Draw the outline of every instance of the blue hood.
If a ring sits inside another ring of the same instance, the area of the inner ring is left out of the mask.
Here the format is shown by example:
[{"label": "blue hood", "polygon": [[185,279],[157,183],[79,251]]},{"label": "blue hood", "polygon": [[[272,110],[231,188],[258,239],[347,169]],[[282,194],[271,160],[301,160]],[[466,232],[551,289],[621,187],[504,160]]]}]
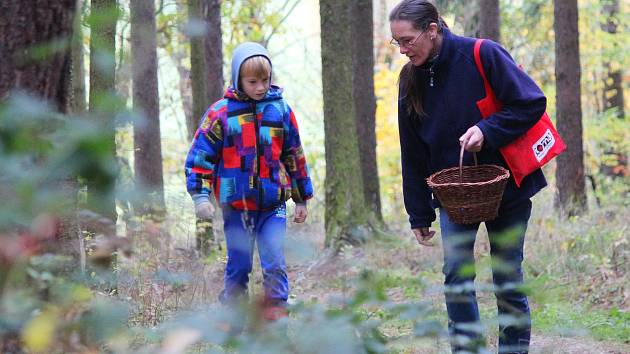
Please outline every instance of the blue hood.
[{"label": "blue hood", "polygon": [[[266,94],[262,99],[256,102],[264,102],[282,99],[283,88],[275,85],[270,85],[270,87]],[[232,87],[228,87],[224,94],[224,98],[233,100],[241,102],[246,102],[252,100],[245,94],[241,92],[237,91]]]},{"label": "blue hood", "polygon": [[231,67],[232,77],[231,82],[231,86],[237,91],[242,92],[241,88],[238,86],[240,71],[241,66],[245,60],[255,56],[262,56],[266,58],[271,66],[271,60],[269,56],[268,51],[261,45],[257,43],[251,42],[245,42],[241,44],[234,50],[232,60]]}]

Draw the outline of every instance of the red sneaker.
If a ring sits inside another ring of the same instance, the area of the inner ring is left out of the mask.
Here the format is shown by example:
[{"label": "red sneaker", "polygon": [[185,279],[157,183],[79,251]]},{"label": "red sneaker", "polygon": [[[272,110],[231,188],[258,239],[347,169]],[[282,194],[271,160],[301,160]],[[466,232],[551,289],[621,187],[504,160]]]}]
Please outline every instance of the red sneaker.
[{"label": "red sneaker", "polygon": [[262,318],[267,321],[277,321],[278,319],[288,317],[288,312],[286,308],[281,306],[267,306],[263,308],[262,313]]}]

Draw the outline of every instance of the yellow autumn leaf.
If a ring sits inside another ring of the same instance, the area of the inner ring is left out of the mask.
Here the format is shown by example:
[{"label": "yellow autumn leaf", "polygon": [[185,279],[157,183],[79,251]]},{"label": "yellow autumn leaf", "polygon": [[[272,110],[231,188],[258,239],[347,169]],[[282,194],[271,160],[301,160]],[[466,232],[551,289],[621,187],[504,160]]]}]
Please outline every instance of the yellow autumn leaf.
[{"label": "yellow autumn leaf", "polygon": [[72,295],[71,295],[74,302],[86,302],[91,300],[92,298],[92,294],[90,290],[87,287],[78,285],[79,286],[75,286],[72,290]]},{"label": "yellow autumn leaf", "polygon": [[58,322],[58,310],[54,308],[50,308],[45,310],[28,322],[22,332],[22,338],[27,348],[33,352],[43,352],[49,347],[53,339],[56,326]]}]

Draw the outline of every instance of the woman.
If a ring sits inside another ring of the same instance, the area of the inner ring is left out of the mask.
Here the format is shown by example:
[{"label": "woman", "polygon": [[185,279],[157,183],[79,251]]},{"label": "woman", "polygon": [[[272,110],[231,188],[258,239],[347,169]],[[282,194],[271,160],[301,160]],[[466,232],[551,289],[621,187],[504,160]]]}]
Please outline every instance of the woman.
[{"label": "woman", "polygon": [[[479,314],[474,287],[475,278],[473,248],[479,224],[465,225],[453,223],[431,194],[425,179],[434,172],[458,165],[460,143],[468,151],[477,153],[479,163],[506,166],[498,150],[524,133],[536,123],[546,109],[546,98],[534,82],[514,62],[508,53],[496,43],[486,40],[480,50],[484,71],[498,99],[503,105],[502,110],[483,120],[476,103],[486,96],[482,78],[475,64],[473,51],[475,39],[455,35],[449,31],[434,5],[424,0],[403,0],[392,10],[389,17],[392,41],[409,60],[401,71],[399,81],[399,120],[404,200],[412,230],[419,244],[428,246],[435,233],[430,226],[436,218],[435,208],[440,208],[440,226],[444,255],[445,294],[453,352],[477,350],[484,340],[479,327]],[[523,280],[522,268],[524,235],[531,212],[531,197],[547,184],[541,170],[537,170],[522,181],[519,189],[511,178],[504,192],[497,219],[485,222],[489,235],[493,265],[493,278],[500,322],[499,353],[527,353],[529,344],[531,323],[527,297],[519,288]],[[466,154],[465,164],[472,164],[472,154]]]}]

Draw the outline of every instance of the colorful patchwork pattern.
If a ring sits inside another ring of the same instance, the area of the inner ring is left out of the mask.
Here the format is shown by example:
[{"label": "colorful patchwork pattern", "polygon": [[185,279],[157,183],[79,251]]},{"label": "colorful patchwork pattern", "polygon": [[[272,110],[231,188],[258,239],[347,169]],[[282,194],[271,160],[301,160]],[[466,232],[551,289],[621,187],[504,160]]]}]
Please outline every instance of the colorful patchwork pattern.
[{"label": "colorful patchwork pattern", "polygon": [[273,85],[263,100],[257,101],[240,98],[234,90],[228,89],[223,99],[212,105],[205,114],[195,136],[186,160],[185,168],[188,192],[192,195],[211,194],[211,185],[217,200],[222,204],[228,204],[237,209],[264,210],[273,208],[290,198],[299,203],[310,199],[314,193],[300,139],[298,126],[293,112],[282,98],[280,88]]}]

